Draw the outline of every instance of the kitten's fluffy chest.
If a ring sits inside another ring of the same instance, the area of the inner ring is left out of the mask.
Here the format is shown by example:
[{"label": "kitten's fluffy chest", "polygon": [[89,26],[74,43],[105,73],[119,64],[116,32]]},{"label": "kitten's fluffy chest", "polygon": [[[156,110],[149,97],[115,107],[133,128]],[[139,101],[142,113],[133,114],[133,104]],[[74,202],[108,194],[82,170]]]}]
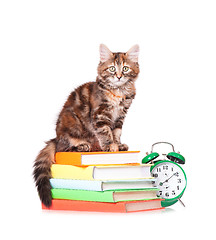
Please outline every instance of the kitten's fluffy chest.
[{"label": "kitten's fluffy chest", "polygon": [[117,104],[113,107],[112,114],[113,121],[116,121],[119,117],[120,116],[122,111],[123,111],[123,106],[119,104]]},{"label": "kitten's fluffy chest", "polygon": [[118,90],[114,90],[112,91],[107,91],[106,95],[108,99],[108,100],[111,104],[115,106],[115,105],[119,105],[122,100],[125,99],[125,95],[123,94],[124,93]]},{"label": "kitten's fluffy chest", "polygon": [[124,99],[125,99],[125,95],[120,91],[118,90],[117,90],[110,92],[112,91],[107,92],[107,96],[108,100],[112,106],[113,107],[112,110],[112,118],[114,121],[118,118],[120,114],[123,110],[123,105],[121,104]]}]

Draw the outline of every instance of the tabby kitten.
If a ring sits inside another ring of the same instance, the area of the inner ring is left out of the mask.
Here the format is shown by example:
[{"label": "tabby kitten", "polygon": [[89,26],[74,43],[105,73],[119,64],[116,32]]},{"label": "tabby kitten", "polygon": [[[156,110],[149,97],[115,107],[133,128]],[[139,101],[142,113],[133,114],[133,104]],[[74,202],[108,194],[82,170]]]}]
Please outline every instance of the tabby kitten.
[{"label": "tabby kitten", "polygon": [[100,44],[100,62],[98,66],[98,74],[96,82],[89,82],[80,86],[71,93],[63,107],[58,118],[56,126],[56,138],[48,141],[46,147],[41,150],[34,163],[34,168],[33,175],[40,198],[43,204],[50,208],[52,202],[51,191],[51,186],[49,180],[51,176],[50,168],[54,160],[55,152],[66,151],[76,151],[80,152],[95,151],[124,151],[128,150],[128,146],[121,143],[120,139],[125,116],[135,96],[136,92],[134,83],[138,76],[139,72],[138,56],[139,52],[139,46],[135,45],[127,53],[112,53],[105,45]]}]

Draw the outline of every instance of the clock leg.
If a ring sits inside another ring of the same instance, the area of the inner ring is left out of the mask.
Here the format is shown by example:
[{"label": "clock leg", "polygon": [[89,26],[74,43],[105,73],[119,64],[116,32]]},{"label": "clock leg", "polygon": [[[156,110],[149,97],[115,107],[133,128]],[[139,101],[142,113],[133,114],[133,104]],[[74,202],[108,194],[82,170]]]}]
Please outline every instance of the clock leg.
[{"label": "clock leg", "polygon": [[179,197],[178,200],[182,205],[184,208],[185,206],[185,205]]}]

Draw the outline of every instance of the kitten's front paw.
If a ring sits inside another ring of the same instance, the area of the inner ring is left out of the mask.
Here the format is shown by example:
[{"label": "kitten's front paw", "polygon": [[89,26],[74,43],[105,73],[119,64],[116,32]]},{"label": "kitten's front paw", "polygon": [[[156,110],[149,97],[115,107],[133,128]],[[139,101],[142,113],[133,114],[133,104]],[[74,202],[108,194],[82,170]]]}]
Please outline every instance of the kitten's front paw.
[{"label": "kitten's front paw", "polygon": [[128,151],[129,147],[125,144],[120,144],[119,146],[118,144],[119,151]]},{"label": "kitten's front paw", "polygon": [[112,152],[120,151],[119,150],[118,145],[114,143],[111,144],[106,146],[105,151]]},{"label": "kitten's front paw", "polygon": [[79,144],[81,145],[76,146],[76,151],[79,152],[89,152],[91,150],[91,146],[89,144],[85,143],[83,144]]}]

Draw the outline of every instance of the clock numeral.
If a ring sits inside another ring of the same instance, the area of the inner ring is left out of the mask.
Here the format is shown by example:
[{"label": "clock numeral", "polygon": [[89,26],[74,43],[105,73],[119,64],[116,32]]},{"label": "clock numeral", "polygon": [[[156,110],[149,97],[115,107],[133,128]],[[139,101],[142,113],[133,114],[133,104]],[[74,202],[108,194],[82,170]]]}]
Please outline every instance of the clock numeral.
[{"label": "clock numeral", "polygon": [[154,176],[153,177],[157,178],[158,176],[158,174],[156,173],[152,175]]},{"label": "clock numeral", "polygon": [[181,183],[181,179],[178,179],[178,183]]},{"label": "clock numeral", "polygon": [[171,171],[173,171],[174,170],[172,166]]},{"label": "clock numeral", "polygon": [[180,189],[178,185],[177,188],[178,191]]},{"label": "clock numeral", "polygon": [[161,196],[162,195],[162,191],[159,191],[159,195]]},{"label": "clock numeral", "polygon": [[168,166],[163,166],[163,170],[168,170]]},{"label": "clock numeral", "polygon": [[179,177],[179,173],[177,171],[175,175],[178,177]]},{"label": "clock numeral", "polygon": [[167,191],[165,194],[166,197],[169,197],[169,193]]},{"label": "clock numeral", "polygon": [[175,195],[175,190],[173,190],[172,193],[172,195]]},{"label": "clock numeral", "polygon": [[157,168],[157,172],[161,172],[161,168]]}]

